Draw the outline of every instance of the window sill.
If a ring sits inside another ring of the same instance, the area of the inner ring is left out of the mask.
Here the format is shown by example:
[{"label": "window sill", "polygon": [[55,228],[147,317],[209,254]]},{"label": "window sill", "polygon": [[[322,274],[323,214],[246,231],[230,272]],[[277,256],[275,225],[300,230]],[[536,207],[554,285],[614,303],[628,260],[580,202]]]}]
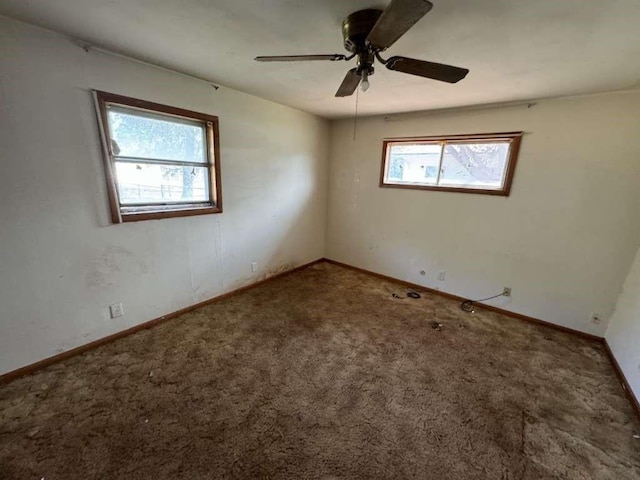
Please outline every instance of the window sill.
[{"label": "window sill", "polygon": [[121,212],[121,222],[132,222],[158,219],[203,215],[222,213],[222,206],[214,206],[196,207],[190,206],[187,208],[174,208],[147,209],[136,211],[131,211]]},{"label": "window sill", "polygon": [[424,190],[439,191],[461,193],[479,194],[499,196],[509,196],[510,191],[506,189],[491,189],[467,187],[454,187],[434,186],[415,184],[402,184],[382,183],[378,186],[382,188],[394,188],[407,189]]},{"label": "window sill", "polygon": [[431,190],[439,192],[473,193],[484,195],[496,195],[502,197],[509,197],[509,191],[504,189],[498,190],[492,190],[484,188],[442,187],[432,187],[428,185],[397,184],[397,183],[382,183],[379,187],[386,188],[405,188],[408,190]]}]

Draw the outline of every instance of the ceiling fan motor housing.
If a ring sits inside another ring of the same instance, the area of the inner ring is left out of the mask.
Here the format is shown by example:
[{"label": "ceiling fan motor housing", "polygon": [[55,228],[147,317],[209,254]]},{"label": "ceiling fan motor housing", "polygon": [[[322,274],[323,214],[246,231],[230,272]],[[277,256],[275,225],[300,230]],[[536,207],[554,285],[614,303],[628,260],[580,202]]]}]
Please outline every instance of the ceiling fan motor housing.
[{"label": "ceiling fan motor housing", "polygon": [[358,53],[362,51],[367,50],[366,39],[373,27],[382,13],[382,10],[372,9],[365,9],[353,13],[346,17],[342,23],[342,33],[344,41],[344,46],[346,50],[354,53]]}]

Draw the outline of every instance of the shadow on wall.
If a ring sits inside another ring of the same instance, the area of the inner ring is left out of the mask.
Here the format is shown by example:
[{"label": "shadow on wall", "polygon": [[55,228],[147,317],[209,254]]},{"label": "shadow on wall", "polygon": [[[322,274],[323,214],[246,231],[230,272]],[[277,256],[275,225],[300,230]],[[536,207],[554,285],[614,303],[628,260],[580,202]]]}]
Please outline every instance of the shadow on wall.
[{"label": "shadow on wall", "polygon": [[[317,180],[322,165],[316,166],[309,157],[305,159],[296,157],[290,161],[291,167],[288,172],[289,180],[284,189],[277,185],[268,192],[268,199],[262,203],[263,214],[249,224],[242,227],[242,234],[237,236],[237,240],[234,244],[234,250],[238,253],[231,258],[225,258],[224,262],[231,261],[246,263],[246,271],[250,272],[252,261],[258,261],[258,270],[247,277],[242,277],[229,280],[225,278],[223,290],[228,291],[252,284],[291,269],[315,258],[291,258],[299,243],[323,245],[324,241],[324,231],[319,232],[313,221],[321,214],[316,210],[325,206],[317,199],[321,192]],[[243,252],[256,251],[252,246],[259,238],[268,238],[269,241],[264,244],[258,258],[240,258]],[[238,204],[233,209],[242,210],[243,204]],[[301,243],[301,236],[307,237]],[[239,219],[240,214],[234,216]],[[318,258],[322,256],[321,250]]]}]

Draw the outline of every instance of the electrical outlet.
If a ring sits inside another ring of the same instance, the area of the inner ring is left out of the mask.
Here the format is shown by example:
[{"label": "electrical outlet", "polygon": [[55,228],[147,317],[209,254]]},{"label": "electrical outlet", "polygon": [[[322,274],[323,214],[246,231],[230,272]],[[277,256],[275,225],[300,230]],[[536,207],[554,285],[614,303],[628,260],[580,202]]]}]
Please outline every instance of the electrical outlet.
[{"label": "electrical outlet", "polygon": [[503,290],[503,296],[508,297],[512,296],[511,295],[511,288],[509,287],[504,287]]},{"label": "electrical outlet", "polygon": [[444,271],[442,271],[438,273],[437,279],[440,281],[444,281],[446,277],[446,272]]},{"label": "electrical outlet", "polygon": [[592,323],[597,325],[601,323],[601,315],[598,313],[592,313],[590,317],[591,324]]},{"label": "electrical outlet", "polygon": [[124,312],[122,303],[116,303],[118,304],[114,304],[109,307],[110,313],[110,317],[113,319],[124,316]]},{"label": "electrical outlet", "polygon": [[251,272],[254,273],[257,271],[258,267],[258,266],[257,262],[252,262],[251,265]]}]

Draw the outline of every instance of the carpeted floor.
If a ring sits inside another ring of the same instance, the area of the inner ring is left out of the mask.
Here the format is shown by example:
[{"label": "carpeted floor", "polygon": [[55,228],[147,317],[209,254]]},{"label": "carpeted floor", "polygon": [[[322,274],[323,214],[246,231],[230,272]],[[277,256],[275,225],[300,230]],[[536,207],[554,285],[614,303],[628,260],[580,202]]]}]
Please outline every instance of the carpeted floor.
[{"label": "carpeted floor", "polygon": [[[527,480],[560,479],[637,480],[640,476],[640,426],[599,343],[479,310],[474,316],[460,311],[456,302],[426,293],[421,299],[393,298],[391,293],[406,294],[401,286],[323,262],[283,277],[0,387],[0,476],[3,480],[146,479],[340,479]],[[432,321],[443,325],[434,330]]]}]

